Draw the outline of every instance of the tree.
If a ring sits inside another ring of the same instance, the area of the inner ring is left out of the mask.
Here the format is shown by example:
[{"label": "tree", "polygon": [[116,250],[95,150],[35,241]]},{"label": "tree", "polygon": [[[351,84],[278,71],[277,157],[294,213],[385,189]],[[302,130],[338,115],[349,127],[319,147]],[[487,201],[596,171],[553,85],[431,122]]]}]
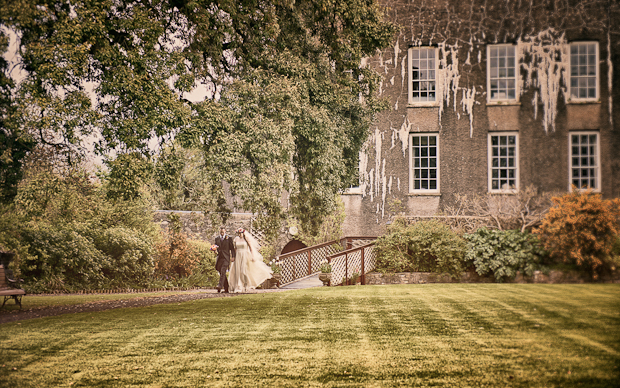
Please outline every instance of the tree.
[{"label": "tree", "polygon": [[[27,136],[21,136],[20,130],[15,125],[16,111],[14,98],[12,94],[15,86],[14,81],[8,76],[9,68],[9,64],[3,55],[0,55],[0,203],[10,203],[17,193],[17,184],[21,179],[23,174],[22,165],[23,160],[28,152],[32,149],[33,145],[32,139]],[[0,29],[0,54],[3,54],[7,51],[9,42],[8,34],[4,31]]]},{"label": "tree", "polygon": [[[99,135],[98,152],[102,154],[142,152],[149,155],[153,138],[162,146],[177,138],[184,146],[200,146],[205,155],[205,166],[213,189],[214,203],[222,203],[222,181],[229,182],[231,191],[245,209],[273,219],[283,218],[282,192],[290,192],[291,211],[310,229],[317,229],[322,217],[334,209],[334,194],[349,186],[357,166],[358,155],[374,114],[383,106],[376,97],[379,77],[373,70],[360,65],[362,59],[389,45],[396,28],[382,20],[382,9],[372,0],[305,1],[272,0],[220,1],[198,0],[123,0],[22,0],[2,4],[0,22],[20,34],[20,53],[27,76],[19,85],[22,119],[21,127],[37,137],[37,141],[58,148],[80,148],[87,136]],[[210,93],[205,100],[194,104],[185,98],[198,83],[207,85]]]}]

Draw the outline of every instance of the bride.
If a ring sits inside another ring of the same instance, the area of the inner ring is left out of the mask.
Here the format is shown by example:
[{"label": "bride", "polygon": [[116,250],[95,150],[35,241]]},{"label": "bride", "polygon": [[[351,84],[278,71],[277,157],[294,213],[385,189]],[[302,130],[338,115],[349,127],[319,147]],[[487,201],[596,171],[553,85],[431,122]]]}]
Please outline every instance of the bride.
[{"label": "bride", "polygon": [[233,242],[235,246],[236,252],[235,258],[230,271],[229,282],[229,288],[230,292],[241,293],[254,289],[266,280],[271,278],[272,272],[271,268],[264,263],[262,255],[259,252],[259,244],[248,232],[241,228],[237,230],[237,235]]}]

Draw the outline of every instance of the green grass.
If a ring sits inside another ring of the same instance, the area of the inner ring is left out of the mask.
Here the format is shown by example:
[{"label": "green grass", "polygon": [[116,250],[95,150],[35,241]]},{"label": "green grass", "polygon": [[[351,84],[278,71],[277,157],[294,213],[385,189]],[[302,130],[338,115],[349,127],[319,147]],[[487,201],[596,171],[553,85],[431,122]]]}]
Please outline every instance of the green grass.
[{"label": "green grass", "polygon": [[430,285],[380,286],[326,288],[200,300],[184,303],[59,316],[0,325],[0,386],[23,387],[86,387],[319,386],[574,387],[620,387],[620,285],[435,284]]}]

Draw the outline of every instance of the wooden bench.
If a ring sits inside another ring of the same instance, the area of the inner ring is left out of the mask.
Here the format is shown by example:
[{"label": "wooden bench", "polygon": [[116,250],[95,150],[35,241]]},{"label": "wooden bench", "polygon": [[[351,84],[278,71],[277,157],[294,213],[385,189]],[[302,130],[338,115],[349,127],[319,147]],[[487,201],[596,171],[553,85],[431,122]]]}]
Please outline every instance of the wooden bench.
[{"label": "wooden bench", "polygon": [[8,274],[3,265],[0,264],[0,296],[4,296],[4,300],[1,309],[10,298],[13,298],[18,305],[22,308],[21,300],[23,295],[27,293],[18,284],[24,280],[16,280],[8,278]]}]

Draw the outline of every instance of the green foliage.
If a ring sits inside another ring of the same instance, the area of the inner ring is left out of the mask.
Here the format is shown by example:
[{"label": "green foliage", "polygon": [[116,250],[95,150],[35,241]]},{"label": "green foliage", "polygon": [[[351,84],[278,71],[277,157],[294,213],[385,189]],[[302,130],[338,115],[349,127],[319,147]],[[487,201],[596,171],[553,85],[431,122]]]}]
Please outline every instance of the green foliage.
[{"label": "green foliage", "polygon": [[134,200],[146,197],[148,190],[146,186],[152,180],[152,164],[149,160],[138,153],[120,154],[116,159],[105,161],[109,169],[108,173],[103,175],[102,177],[106,183],[107,196],[112,199],[120,199],[126,201]]},{"label": "green foliage", "polygon": [[95,247],[106,256],[106,261],[107,265],[102,268],[102,272],[112,287],[121,287],[128,284],[146,285],[153,272],[154,262],[154,250],[151,238],[147,235],[137,230],[124,227],[113,227],[105,229],[91,228],[86,232],[93,240]]},{"label": "green foliage", "polygon": [[32,223],[20,230],[20,242],[28,245],[27,256],[20,258],[21,273],[26,281],[26,288],[32,291],[72,291],[84,289],[121,288],[130,286],[141,287],[147,284],[153,272],[153,251],[151,239],[146,235],[135,230],[123,227],[107,228],[102,229],[82,224],[72,223],[57,226],[40,222]]},{"label": "green foliage", "polygon": [[320,272],[323,273],[330,273],[332,272],[332,268],[330,263],[326,262],[325,262],[321,264],[320,268]]},{"label": "green foliage", "polygon": [[519,271],[528,276],[532,276],[534,271],[540,269],[541,262],[544,254],[537,238],[532,234],[515,230],[504,231],[482,227],[474,233],[463,235],[468,244],[465,261],[473,264],[477,273],[482,276],[493,275],[498,282],[514,279]]},{"label": "green foliage", "polygon": [[458,277],[462,271],[466,244],[464,240],[440,222],[434,220],[414,223],[408,227],[405,220],[397,218],[389,227],[387,233],[377,239],[375,247],[377,254],[377,270],[384,273],[395,272],[434,272],[447,273]]},{"label": "green foliage", "polygon": [[268,263],[272,261],[275,257],[275,246],[272,244],[267,244],[260,247],[259,251],[261,255],[262,255],[264,260]]},{"label": "green foliage", "polygon": [[[153,139],[162,147],[176,139],[182,146],[202,149],[208,200],[204,209],[213,213],[227,210],[223,185],[225,181],[242,208],[270,220],[264,222],[267,234],[284,220],[283,193],[289,192],[292,213],[315,236],[323,218],[336,208],[334,196],[354,182],[360,149],[376,112],[387,106],[378,96],[380,77],[372,68],[360,65],[362,59],[389,45],[397,28],[383,20],[384,10],[377,2],[304,0],[293,3],[269,0],[264,2],[124,1],[22,0],[1,5],[0,23],[15,30],[21,37],[19,41],[20,59],[28,76],[19,84],[17,108],[20,126],[29,129],[36,142],[60,150],[83,150],[84,138],[100,130],[97,151],[103,155],[152,154]],[[119,157],[111,167],[111,194],[113,198],[136,199],[146,172],[131,158]],[[179,166],[172,159],[162,158],[162,166],[172,163],[170,174],[157,176],[167,203],[171,203]],[[191,102],[184,98],[198,84],[207,85],[209,92],[204,101]],[[83,85],[92,83],[97,102],[93,104]]]},{"label": "green foliage", "polygon": [[15,253],[16,255],[10,264],[10,268],[16,278],[21,278],[21,261],[28,257],[28,246],[21,241],[21,231],[23,219],[17,215],[12,205],[4,205],[0,204],[0,250],[5,251],[9,251]]},{"label": "green foliage", "polygon": [[24,287],[31,292],[44,291],[70,291],[80,289],[90,289],[135,286],[144,286],[149,280],[153,272],[153,246],[157,235],[150,211],[143,203],[134,201],[110,200],[99,186],[93,183],[85,172],[79,170],[69,171],[68,175],[62,176],[44,170],[30,176],[21,184],[13,206],[3,208],[2,223],[6,223],[6,228],[0,229],[0,242],[4,247],[17,253],[14,265],[26,282]]},{"label": "green foliage", "polygon": [[[21,233],[22,242],[29,245],[29,257],[21,263],[22,273],[27,282],[26,286],[36,290],[54,290],[71,291],[83,288],[94,289],[102,287],[104,283],[103,268],[109,266],[108,259],[103,253],[96,248],[92,239],[79,233],[70,225],[63,225],[59,227],[40,223],[24,228]],[[34,286],[28,286],[33,282]]]},{"label": "green foliage", "polygon": [[544,247],[554,259],[574,264],[589,272],[596,278],[601,272],[610,270],[615,266],[612,252],[620,232],[620,199],[604,200],[600,194],[592,194],[590,190],[583,192],[576,190],[563,196],[553,198],[554,206],[550,210],[540,227],[536,231]]},{"label": "green foliage", "polygon": [[65,176],[58,175],[49,170],[44,170],[30,177],[22,183],[15,199],[16,210],[26,219],[40,219],[52,223],[81,222],[95,216],[97,196],[95,192],[95,187],[90,181],[86,172],[77,170],[71,171]]},{"label": "green foliage", "polygon": [[2,118],[0,115],[0,203],[10,203],[14,198],[17,193],[18,182],[23,178],[23,162],[28,152],[32,150],[34,143],[30,138],[19,135],[18,131],[13,130],[4,126],[2,122]]},{"label": "green foliage", "polygon": [[290,216],[287,222],[290,227],[295,227],[298,229],[298,233],[295,237],[307,246],[311,246],[330,241],[337,240],[343,237],[342,225],[346,217],[346,213],[344,203],[339,195],[334,198],[334,202],[336,206],[335,210],[325,217],[323,219],[316,230],[307,230],[298,219],[291,217]]},{"label": "green foliage", "polygon": [[17,122],[18,118],[16,110],[16,102],[13,92],[15,85],[15,81],[8,76],[12,70],[4,56],[9,46],[9,40],[8,31],[3,28],[0,31],[0,203],[10,203],[17,192],[17,186],[23,175],[22,165],[27,153],[32,150],[34,143],[33,139],[21,130]]}]

